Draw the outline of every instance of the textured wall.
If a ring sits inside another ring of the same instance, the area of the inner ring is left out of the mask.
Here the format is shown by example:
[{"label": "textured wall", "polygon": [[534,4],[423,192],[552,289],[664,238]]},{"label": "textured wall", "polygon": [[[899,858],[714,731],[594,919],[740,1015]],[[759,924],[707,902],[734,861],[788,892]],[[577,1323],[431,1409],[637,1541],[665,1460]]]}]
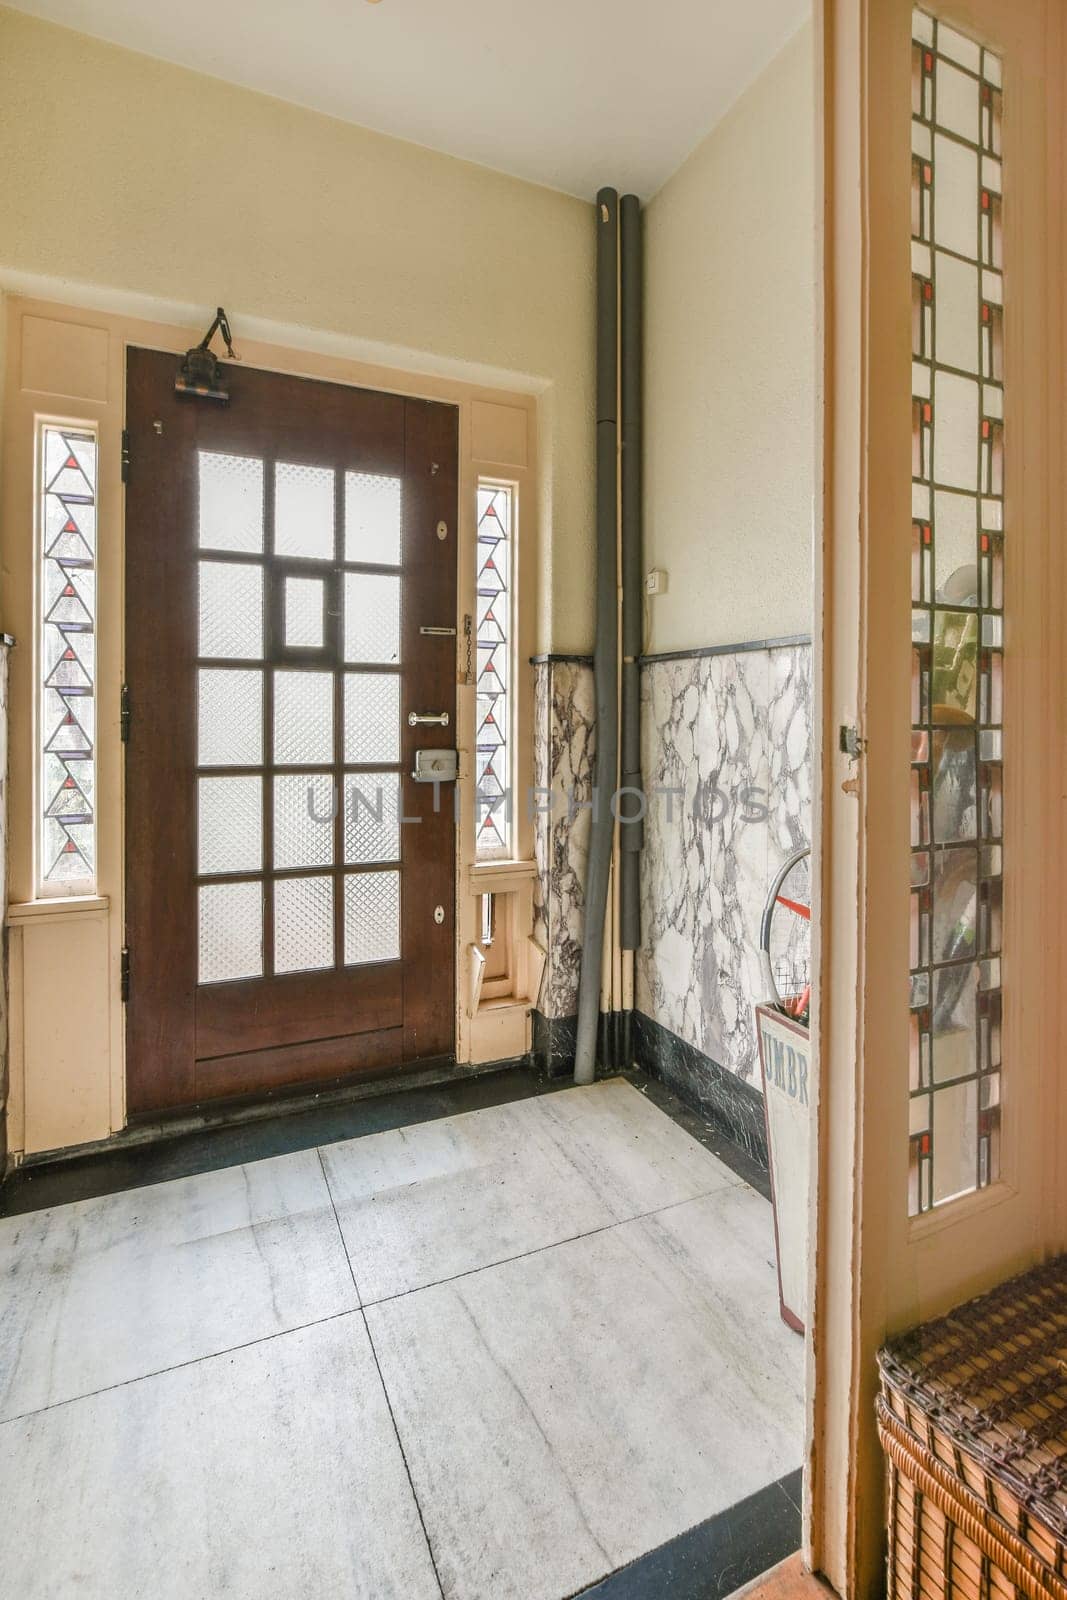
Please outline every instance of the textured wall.
[{"label": "textured wall", "polygon": [[646,565],[668,569],[669,592],[650,601],[651,632],[644,649],[657,652],[810,632],[814,450],[814,111],[811,25],[803,28],[653,200],[647,211]]},{"label": "textured wall", "polygon": [[[650,801],[642,866],[642,948],[637,961],[636,1008],[732,1073],[758,1086],[759,1075],[753,1006],[762,997],[758,953],[760,917],[774,872],[794,847],[811,842],[811,651],[808,645],[651,663],[643,671],[643,765]],[[670,808],[656,790],[673,790]],[[767,810],[766,820],[750,820],[760,807]]]},{"label": "textured wall", "polygon": [[6,9],[0,9],[0,270],[13,283],[30,274],[211,307],[224,301],[240,338],[241,317],[254,315],[459,363],[522,375],[547,385],[541,439],[543,546],[538,635],[544,648],[588,650],[592,637],[592,398],[594,221],[591,208],[575,199],[124,50]]},{"label": "textured wall", "polygon": [[535,735],[536,786],[535,853],[538,871],[535,887],[535,936],[548,953],[537,1010],[550,1020],[574,1017],[577,1013],[584,916],[584,888],[590,817],[583,804],[591,799],[595,738],[594,676],[588,664],[572,661],[546,661],[536,666]]}]

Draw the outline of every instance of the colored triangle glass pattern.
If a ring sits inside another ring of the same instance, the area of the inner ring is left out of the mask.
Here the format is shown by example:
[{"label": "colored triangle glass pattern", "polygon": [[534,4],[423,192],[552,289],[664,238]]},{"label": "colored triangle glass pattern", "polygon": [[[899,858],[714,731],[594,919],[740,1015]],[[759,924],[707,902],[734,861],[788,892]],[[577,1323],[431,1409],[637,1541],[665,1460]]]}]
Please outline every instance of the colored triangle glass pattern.
[{"label": "colored triangle glass pattern", "polygon": [[509,855],[511,847],[508,795],[510,758],[508,734],[511,601],[510,580],[513,489],[501,486],[481,485],[478,490],[477,523],[477,686],[476,726],[477,782],[476,845],[478,858],[491,859]]},{"label": "colored triangle glass pattern", "polygon": [[46,423],[42,430],[41,577],[43,602],[40,695],[41,757],[41,870],[44,883],[60,885],[92,884],[95,874],[95,585],[97,442],[94,434]]}]

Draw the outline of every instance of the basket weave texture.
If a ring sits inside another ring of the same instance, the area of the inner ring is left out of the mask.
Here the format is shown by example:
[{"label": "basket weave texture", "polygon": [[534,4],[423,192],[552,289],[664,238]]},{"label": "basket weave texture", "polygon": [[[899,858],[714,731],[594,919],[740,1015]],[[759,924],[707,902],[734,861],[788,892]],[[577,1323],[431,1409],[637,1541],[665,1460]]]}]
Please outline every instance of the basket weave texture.
[{"label": "basket weave texture", "polygon": [[989,1600],[993,1597],[1067,1600],[1067,1255],[1045,1264],[895,1341],[880,1353],[879,1433],[888,1459],[889,1593],[893,1600]]}]

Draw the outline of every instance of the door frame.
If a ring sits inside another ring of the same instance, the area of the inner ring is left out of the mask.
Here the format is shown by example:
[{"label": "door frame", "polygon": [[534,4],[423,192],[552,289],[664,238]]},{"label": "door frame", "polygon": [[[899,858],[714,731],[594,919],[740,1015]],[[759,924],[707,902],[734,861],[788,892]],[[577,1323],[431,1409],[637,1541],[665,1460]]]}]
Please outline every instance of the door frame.
[{"label": "door frame", "polygon": [[[910,0],[817,0],[820,373],[816,569],[816,726],[820,743],[815,812],[817,969],[814,1029],[819,1051],[819,1133],[815,1165],[805,1529],[805,1559],[843,1595],[872,1596],[883,1590],[883,1470],[874,1427],[875,1355],[886,1335],[941,1312],[1067,1242],[1067,1073],[1051,1071],[1065,1037],[1062,955],[1067,924],[1062,907],[1067,746],[1058,701],[1064,666],[1063,266],[1064,20],[1047,0],[933,0],[922,7],[1004,51],[1007,274],[1008,512],[1005,821],[1005,1092],[1001,1182],[913,1222],[907,1218],[907,1025],[909,800],[910,550],[900,531],[910,524]],[[858,763],[839,752],[839,727],[853,723],[868,744]],[[1023,142],[1030,160],[1008,165]]]},{"label": "door frame", "polygon": [[[13,759],[10,776],[11,1024],[8,1124],[10,1150],[28,1153],[102,1141],[126,1127],[124,1015],[120,992],[124,919],[124,763],[118,722],[124,659],[124,496],[120,469],[128,345],[180,355],[201,337],[214,309],[153,303],[79,286],[75,304],[19,293],[5,294],[6,344],[3,514],[6,527],[34,527],[34,435],[37,416],[88,422],[99,430],[98,581],[97,894],[35,902],[32,841],[35,816],[31,760]],[[522,498],[521,555],[526,575],[516,634],[518,770],[532,771],[534,670],[527,664],[535,649],[542,485],[538,421],[544,383],[515,374],[467,368],[458,360],[389,350],[394,367],[364,358],[366,344],[339,336],[242,317],[239,307],[230,307],[238,351],[249,367],[455,405],[460,413],[457,631],[465,613],[475,614],[475,489],[479,476],[519,483]],[[467,951],[479,936],[473,812],[474,689],[458,685],[457,743],[462,753],[456,869],[456,1060],[472,1061]],[[9,738],[13,753],[35,749],[35,540],[9,541],[4,620],[27,648],[12,652]],[[69,965],[64,951],[75,936],[84,955],[66,983],[68,1021],[42,1009],[23,979],[42,964]],[[533,825],[523,807],[517,808],[518,854],[533,871]],[[45,1028],[50,1035],[46,1078],[32,1044]],[[33,319],[32,374],[23,324]],[[146,316],[131,315],[133,303],[145,308]]]}]

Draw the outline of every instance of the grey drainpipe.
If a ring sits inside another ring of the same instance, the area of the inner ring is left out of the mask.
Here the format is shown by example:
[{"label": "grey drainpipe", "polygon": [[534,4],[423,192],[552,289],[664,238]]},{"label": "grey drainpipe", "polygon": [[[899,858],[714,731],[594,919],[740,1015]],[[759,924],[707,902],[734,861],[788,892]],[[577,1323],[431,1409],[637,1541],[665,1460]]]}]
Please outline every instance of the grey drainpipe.
[{"label": "grey drainpipe", "polygon": [[638,661],[643,641],[642,369],[643,295],[642,222],[640,203],[635,195],[625,195],[620,206],[621,285],[621,626],[622,648],[620,765],[622,791],[619,802],[620,852],[619,864],[620,944],[623,950],[636,951],[641,945],[640,892],[640,854],[644,840],[641,761],[640,672]]},{"label": "grey drainpipe", "polygon": [[618,754],[618,607],[617,603],[618,461],[618,195],[613,189],[602,189],[597,197],[596,554],[596,633],[594,655],[596,714],[596,759],[585,893],[584,934],[578,1005],[575,1082],[588,1085],[594,1081],[605,924],[613,837],[613,821],[609,802],[615,788]]}]

